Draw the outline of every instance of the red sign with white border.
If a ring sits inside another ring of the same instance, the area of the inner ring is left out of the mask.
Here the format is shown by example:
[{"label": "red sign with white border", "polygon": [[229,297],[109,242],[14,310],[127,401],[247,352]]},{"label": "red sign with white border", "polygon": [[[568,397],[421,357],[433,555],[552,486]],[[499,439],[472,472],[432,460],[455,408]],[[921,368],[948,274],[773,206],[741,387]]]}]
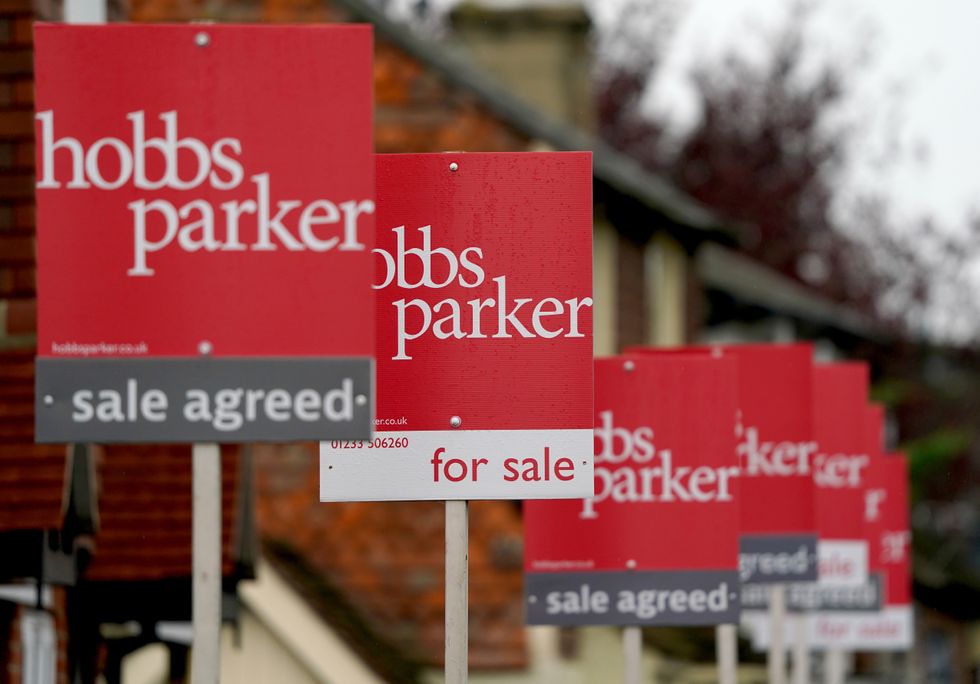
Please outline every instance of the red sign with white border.
[{"label": "red sign with white border", "polygon": [[814,366],[814,434],[818,447],[813,463],[813,475],[817,490],[817,520],[820,539],[818,546],[819,564],[819,583],[825,585],[860,585],[868,582],[868,546],[864,524],[865,493],[868,471],[872,457],[868,448],[866,407],[869,383],[868,365],[860,362],[838,362]]},{"label": "red sign with white border", "polygon": [[768,584],[816,580],[816,550],[815,488],[810,466],[816,448],[812,426],[812,350],[809,344],[740,344],[710,347],[699,346],[667,351],[646,347],[628,348],[627,353],[723,354],[736,360],[739,376],[738,399],[737,452],[741,470],[740,475],[740,571],[742,584]]},{"label": "red sign with white border", "polygon": [[[873,460],[869,470],[866,511],[866,527],[870,544],[870,564],[873,572],[881,573],[884,592],[882,609],[872,613],[820,612],[806,615],[807,643],[813,648],[838,648],[868,651],[903,651],[911,649],[914,637],[914,627],[911,591],[911,571],[907,459],[903,454],[889,454]],[[768,648],[771,638],[769,623],[764,614],[756,613],[749,623],[755,648],[761,650]],[[787,629],[786,639],[794,638]]]},{"label": "red sign with white border", "polygon": [[735,454],[736,366],[730,357],[672,354],[597,359],[595,413],[595,496],[585,500],[525,502],[526,617],[531,624],[718,624],[738,619],[738,468]]},{"label": "red sign with white border", "polygon": [[373,291],[374,185],[372,113],[372,38],[370,26],[114,25],[97,26],[38,24],[35,29],[38,307],[36,434],[37,441],[136,442],[246,441],[365,437],[371,433],[374,341]]},{"label": "red sign with white border", "polygon": [[453,153],[377,156],[378,234],[375,256],[377,304],[378,402],[375,440],[321,443],[321,500],[380,500],[580,497],[592,493],[592,235],[591,154],[587,153]]}]

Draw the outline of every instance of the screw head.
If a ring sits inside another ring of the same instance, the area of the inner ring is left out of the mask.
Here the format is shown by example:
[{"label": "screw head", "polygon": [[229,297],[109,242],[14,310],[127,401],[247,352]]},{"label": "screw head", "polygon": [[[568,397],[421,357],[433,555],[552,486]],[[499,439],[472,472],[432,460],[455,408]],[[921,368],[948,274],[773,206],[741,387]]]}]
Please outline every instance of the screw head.
[{"label": "screw head", "polygon": [[54,397],[51,395],[45,395],[43,398],[43,403],[48,406],[50,406],[54,404]]},{"label": "screw head", "polygon": [[457,171],[459,167],[457,162],[453,162],[449,164],[449,169],[452,173],[453,172]]},{"label": "screw head", "polygon": [[534,604],[537,602],[537,597],[533,595],[532,595],[528,597],[528,599],[529,603]]},{"label": "screw head", "polygon": [[205,47],[209,45],[210,41],[210,37],[208,33],[202,31],[195,34],[195,39],[194,37],[195,44],[199,47]]},{"label": "screw head", "polygon": [[628,360],[624,362],[623,367],[626,372],[632,372],[635,368],[635,364],[633,360]]},{"label": "screw head", "polygon": [[213,344],[206,340],[202,340],[198,346],[198,350],[201,355],[210,355],[213,350]]},{"label": "screw head", "polygon": [[452,416],[449,421],[450,425],[454,430],[460,427],[462,422],[460,416]]},{"label": "screw head", "polygon": [[367,404],[367,398],[364,394],[360,394],[355,397],[355,404],[358,406],[363,406]]},{"label": "screw head", "polygon": [[634,559],[631,559],[627,560],[626,565],[628,569],[635,569],[637,564],[635,560]]}]

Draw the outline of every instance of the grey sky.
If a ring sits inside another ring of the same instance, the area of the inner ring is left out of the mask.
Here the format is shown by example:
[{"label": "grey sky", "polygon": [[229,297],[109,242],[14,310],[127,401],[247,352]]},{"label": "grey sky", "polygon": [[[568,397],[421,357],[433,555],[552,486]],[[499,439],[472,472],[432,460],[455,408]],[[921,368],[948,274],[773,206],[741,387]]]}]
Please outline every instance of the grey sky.
[{"label": "grey sky", "polygon": [[[855,74],[856,89],[844,115],[862,122],[865,132],[848,183],[885,189],[898,216],[909,219],[924,215],[934,216],[954,230],[971,207],[980,207],[980,177],[973,168],[980,153],[980,137],[976,123],[980,118],[980,80],[975,71],[980,62],[980,2],[971,0],[819,0],[811,35],[822,52],[850,57],[867,48],[871,57],[867,67]],[[696,60],[725,52],[731,47],[752,52],[753,38],[780,24],[792,3],[788,0],[677,0],[685,9],[668,52],[669,58],[650,98],[650,105],[670,113],[680,126],[697,116],[687,76]],[[626,0],[586,0],[598,25],[609,19]],[[570,4],[577,0],[482,0],[483,4],[510,6],[525,4]],[[894,136],[903,154],[899,163],[880,164],[880,156]],[[455,4],[455,0],[428,0],[438,11]],[[413,0],[390,0],[392,5],[411,5]]]},{"label": "grey sky", "polygon": [[[909,219],[922,214],[934,216],[954,228],[971,206],[980,207],[980,177],[975,171],[975,161],[980,155],[980,134],[975,123],[980,119],[980,82],[974,69],[980,64],[980,42],[976,35],[980,22],[980,3],[969,0],[822,0],[814,18],[812,35],[820,52],[847,58],[868,49],[868,65],[854,74],[854,91],[843,115],[864,125],[864,144],[854,151],[856,162],[850,182],[886,188],[898,214]],[[680,123],[695,115],[686,75],[698,58],[735,48],[753,51],[751,37],[761,35],[765,28],[775,26],[787,15],[787,0],[686,0],[688,8],[678,27],[661,80],[652,97],[653,106],[672,112]],[[894,134],[902,154],[897,163],[878,164],[881,153]]]}]

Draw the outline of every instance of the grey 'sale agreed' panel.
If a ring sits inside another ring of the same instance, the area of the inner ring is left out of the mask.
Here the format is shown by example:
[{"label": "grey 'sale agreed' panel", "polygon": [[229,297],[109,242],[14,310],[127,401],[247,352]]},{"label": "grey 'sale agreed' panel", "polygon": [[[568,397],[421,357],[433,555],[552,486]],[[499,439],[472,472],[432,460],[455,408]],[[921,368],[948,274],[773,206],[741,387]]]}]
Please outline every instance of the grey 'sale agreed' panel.
[{"label": "grey 'sale agreed' panel", "polygon": [[817,534],[778,535],[774,534],[742,534],[739,539],[740,579],[743,584],[779,584],[816,581],[818,573],[817,552]]},{"label": "grey 'sale agreed' panel", "polygon": [[38,358],[36,368],[35,429],[37,442],[58,443],[76,442],[129,443],[250,442],[370,438],[373,424],[374,360],[364,357],[244,358],[204,358],[57,358]]},{"label": "grey 'sale agreed' panel", "polygon": [[[841,613],[876,613],[883,609],[886,577],[881,573],[872,573],[866,583],[854,585],[822,585],[817,582],[788,584],[786,592],[786,608],[793,613],[811,612],[815,611]],[[743,610],[765,611],[769,608],[768,588],[764,585],[743,585],[741,596]]]},{"label": "grey 'sale agreed' panel", "polygon": [[529,572],[525,574],[526,624],[570,626],[599,625],[701,626],[738,623],[740,612],[738,572],[721,570],[681,571],[659,571]]}]

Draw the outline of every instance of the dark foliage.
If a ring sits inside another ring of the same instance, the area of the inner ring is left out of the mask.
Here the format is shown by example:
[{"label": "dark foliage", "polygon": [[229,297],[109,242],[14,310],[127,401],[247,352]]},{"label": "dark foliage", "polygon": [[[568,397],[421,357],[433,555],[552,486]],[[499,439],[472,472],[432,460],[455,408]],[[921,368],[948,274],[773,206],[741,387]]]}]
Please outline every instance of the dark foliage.
[{"label": "dark foliage", "polygon": [[[797,5],[785,26],[762,39],[766,58],[754,60],[736,49],[718,62],[702,62],[691,76],[701,115],[682,135],[672,134],[670,125],[642,107],[644,96],[656,76],[677,13],[660,9],[661,2],[630,2],[616,23],[600,41],[599,96],[600,135],[609,143],[667,178],[741,228],[743,249],[770,266],[868,314],[899,335],[962,343],[976,341],[980,335],[980,306],[968,270],[980,254],[980,221],[970,220],[957,232],[925,218],[912,226],[897,223],[882,193],[855,194],[842,183],[856,139],[868,132],[841,117],[842,106],[862,59],[816,60],[806,36],[813,5]],[[637,38],[637,26],[659,25],[646,40]]]}]

